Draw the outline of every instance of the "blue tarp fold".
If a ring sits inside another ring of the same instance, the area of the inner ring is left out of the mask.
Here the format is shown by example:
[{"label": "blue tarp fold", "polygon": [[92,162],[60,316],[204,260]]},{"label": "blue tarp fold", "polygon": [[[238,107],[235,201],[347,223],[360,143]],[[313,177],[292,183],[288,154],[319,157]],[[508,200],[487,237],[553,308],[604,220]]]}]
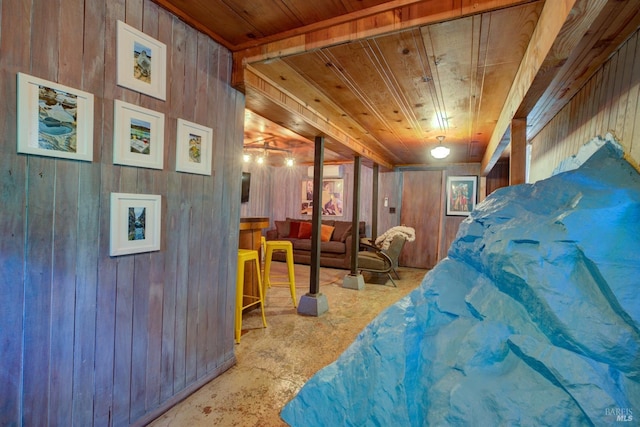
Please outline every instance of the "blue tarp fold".
[{"label": "blue tarp fold", "polygon": [[481,203],[462,224],[446,258],[430,271],[416,290],[383,312],[367,326],[337,361],[318,372],[282,410],[281,416],[291,426],[419,426],[432,425],[489,426],[504,425],[557,426],[610,425],[618,421],[640,418],[640,175],[624,160],[621,149],[609,136],[588,143],[583,153],[563,163],[567,169],[544,181],[499,189]]}]

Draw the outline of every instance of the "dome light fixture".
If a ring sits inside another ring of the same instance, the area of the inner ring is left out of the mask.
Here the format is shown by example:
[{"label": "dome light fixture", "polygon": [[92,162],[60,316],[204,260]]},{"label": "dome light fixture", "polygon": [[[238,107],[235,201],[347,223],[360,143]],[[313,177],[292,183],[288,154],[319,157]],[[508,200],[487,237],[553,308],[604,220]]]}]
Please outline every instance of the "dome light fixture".
[{"label": "dome light fixture", "polygon": [[443,159],[447,157],[450,153],[450,149],[446,147],[443,145],[443,141],[445,137],[445,136],[440,135],[442,136],[437,136],[436,139],[438,139],[439,145],[434,148],[430,151],[432,157],[436,159]]}]

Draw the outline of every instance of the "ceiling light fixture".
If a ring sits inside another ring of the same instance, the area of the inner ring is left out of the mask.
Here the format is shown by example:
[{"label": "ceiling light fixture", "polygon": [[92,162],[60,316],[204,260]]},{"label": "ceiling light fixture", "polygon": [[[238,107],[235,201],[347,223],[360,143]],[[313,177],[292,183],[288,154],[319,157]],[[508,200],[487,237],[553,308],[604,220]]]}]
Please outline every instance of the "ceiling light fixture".
[{"label": "ceiling light fixture", "polygon": [[439,145],[431,150],[430,152],[432,157],[436,158],[437,159],[443,159],[447,157],[450,153],[450,149],[444,146],[443,143],[445,136],[438,136],[435,138],[439,140]]},{"label": "ceiling light fixture", "polygon": [[260,140],[253,143],[248,143],[244,145],[243,158],[245,162],[250,162],[252,157],[251,152],[258,152],[254,154],[255,162],[261,165],[266,163],[266,157],[273,152],[285,155],[284,162],[285,166],[291,167],[295,164],[295,160],[291,151],[283,148],[275,147],[269,145],[269,140]]}]

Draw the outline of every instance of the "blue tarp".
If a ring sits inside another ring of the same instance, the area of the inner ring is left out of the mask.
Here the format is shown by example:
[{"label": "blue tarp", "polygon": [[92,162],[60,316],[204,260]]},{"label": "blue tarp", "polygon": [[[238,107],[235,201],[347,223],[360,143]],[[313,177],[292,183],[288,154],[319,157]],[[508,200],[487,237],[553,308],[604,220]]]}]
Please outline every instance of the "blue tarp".
[{"label": "blue tarp", "polygon": [[462,224],[447,257],[426,275],[419,288],[384,311],[366,327],[337,361],[318,372],[283,409],[280,416],[291,426],[496,426],[500,425],[551,426],[611,425],[624,421],[638,422],[640,415],[640,175],[624,160],[618,144],[598,138],[598,149],[589,151],[589,159],[572,158],[569,169],[539,183],[500,188],[481,203]]}]

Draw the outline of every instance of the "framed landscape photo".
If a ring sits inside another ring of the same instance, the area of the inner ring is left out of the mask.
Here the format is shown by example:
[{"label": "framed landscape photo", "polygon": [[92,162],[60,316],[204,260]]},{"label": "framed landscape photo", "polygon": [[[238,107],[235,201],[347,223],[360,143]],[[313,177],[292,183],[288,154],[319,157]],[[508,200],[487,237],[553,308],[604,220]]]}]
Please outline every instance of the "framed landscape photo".
[{"label": "framed landscape photo", "polygon": [[160,250],[161,228],[161,195],[119,193],[111,193],[110,222],[110,256],[115,256]]},{"label": "framed landscape photo", "polygon": [[117,84],[162,100],[166,100],[166,78],[167,56],[165,44],[128,25],[121,21],[117,21]]},{"label": "framed landscape photo", "polygon": [[118,164],[157,169],[163,169],[164,145],[164,114],[118,100],[114,100],[114,127],[113,158],[114,164]]},{"label": "framed landscape photo", "polygon": [[17,73],[17,152],[23,153],[93,162],[93,140],[94,98],[92,94],[28,75],[23,73]]},{"label": "framed landscape photo", "polygon": [[446,186],[446,215],[468,216],[475,207],[477,199],[477,176],[448,176]]},{"label": "framed landscape photo", "polygon": [[182,119],[178,119],[177,126],[176,171],[205,175],[211,175],[212,147],[213,130],[211,128],[187,121]]}]

